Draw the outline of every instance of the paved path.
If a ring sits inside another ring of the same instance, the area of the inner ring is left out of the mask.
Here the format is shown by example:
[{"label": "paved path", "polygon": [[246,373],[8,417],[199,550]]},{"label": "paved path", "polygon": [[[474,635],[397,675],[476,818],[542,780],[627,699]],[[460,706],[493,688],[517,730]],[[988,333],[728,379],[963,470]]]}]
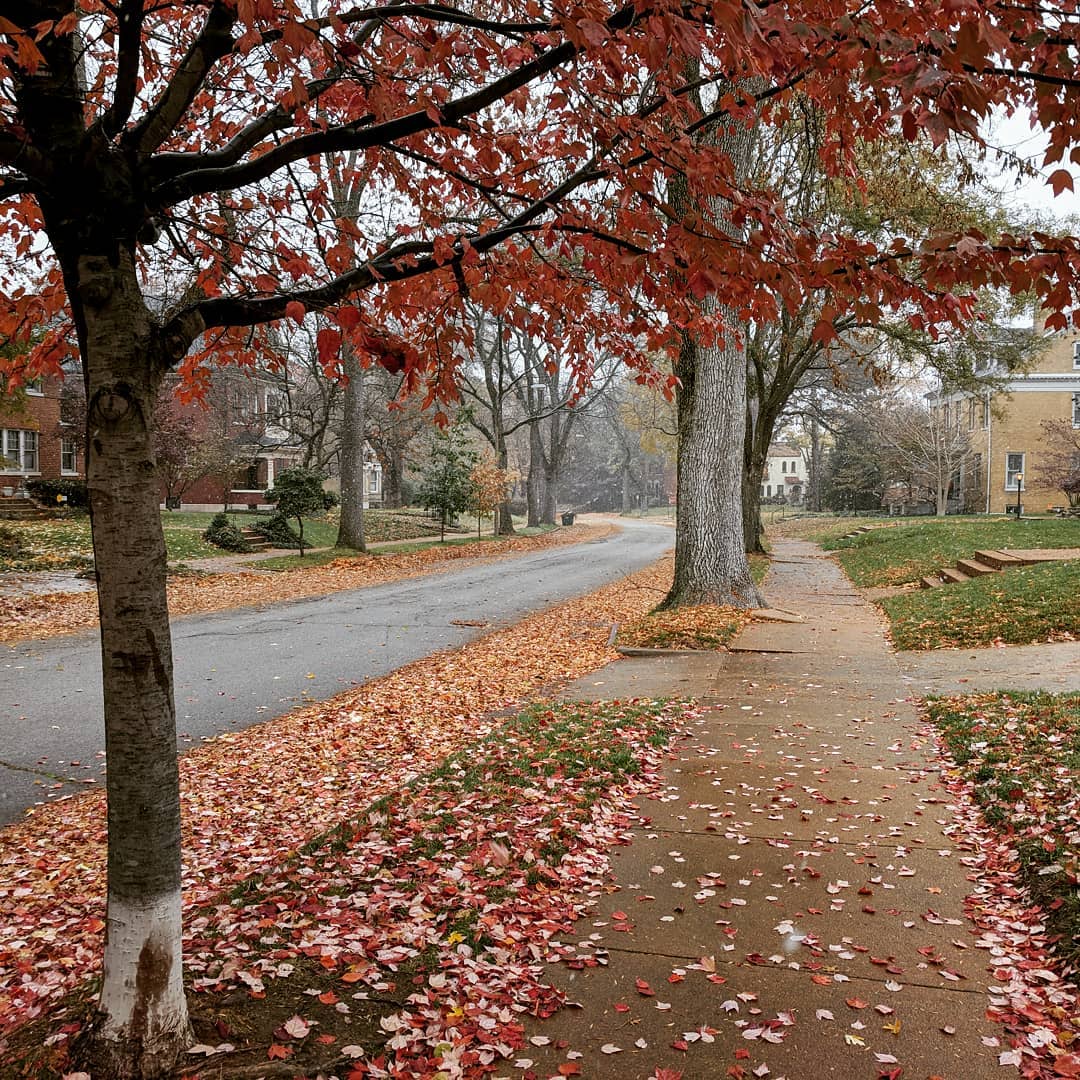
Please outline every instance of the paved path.
[{"label": "paved path", "polygon": [[971,693],[982,690],[1044,690],[1057,693],[1080,691],[1080,641],[976,649],[946,649],[921,652],[901,652],[896,654],[910,692],[923,695]]},{"label": "paved path", "polygon": [[[765,592],[773,599],[808,616],[805,625],[753,623],[730,654],[620,661],[575,683],[567,696],[591,698],[681,692],[699,695],[705,710],[688,740],[677,743],[661,798],[640,802],[644,818],[612,857],[615,883],[575,934],[582,969],[553,965],[550,977],[583,1007],[531,1025],[528,1033],[554,1041],[525,1049],[538,1076],[550,1076],[574,1052],[583,1077],[632,1080],[665,1066],[686,1079],[765,1076],[790,1080],[879,1077],[900,1066],[906,1079],[982,1080],[1000,1073],[995,1054],[980,1038],[997,1034],[985,1019],[987,954],[974,946],[961,906],[969,887],[960,854],[941,826],[950,819],[930,748],[877,615],[830,560],[804,541],[780,541]],[[643,996],[635,980],[644,980],[652,996]]]},{"label": "paved path", "polygon": [[[442,649],[456,647],[498,625],[511,623],[534,611],[593,590],[655,561],[673,544],[673,531],[662,525],[627,520],[618,533],[601,540],[551,548],[509,558],[452,564],[442,573],[259,609],[249,608],[179,619],[173,623],[178,725],[182,748],[225,731],[240,729],[287,712],[297,702],[323,699]],[[99,648],[96,632],[0,647],[0,823],[16,819],[26,807],[100,780],[104,762]],[[464,627],[453,620],[480,623]]]}]

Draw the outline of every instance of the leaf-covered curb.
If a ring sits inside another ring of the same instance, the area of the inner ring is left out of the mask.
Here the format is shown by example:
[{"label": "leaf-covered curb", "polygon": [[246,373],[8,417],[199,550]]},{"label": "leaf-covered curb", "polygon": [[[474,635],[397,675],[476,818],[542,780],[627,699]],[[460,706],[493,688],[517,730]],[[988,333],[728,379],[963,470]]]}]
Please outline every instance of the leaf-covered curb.
[{"label": "leaf-covered curb", "polygon": [[[254,874],[276,865],[304,844],[491,731],[493,711],[520,707],[546,685],[585,674],[617,656],[607,645],[608,624],[639,616],[671,581],[671,559],[630,577],[473,642],[461,649],[427,658],[326,702],[320,702],[260,726],[221,736],[181,757],[181,783],[184,819],[184,885],[186,910],[205,904]],[[0,832],[0,1053],[4,1032],[40,1014],[46,1005],[95,972],[100,964],[104,912],[105,812],[102,792],[61,801]]]},{"label": "leaf-covered curb", "polygon": [[[489,541],[442,547],[430,547],[418,552],[361,555],[310,568],[302,568],[283,573],[232,572],[210,575],[195,574],[170,576],[167,586],[170,615],[174,617],[271,604],[407,579],[444,569],[452,560],[509,557],[530,551],[599,539],[614,532],[615,526],[603,525],[562,529],[540,535],[508,538],[493,546]],[[43,638],[81,631],[97,625],[97,596],[93,592],[0,596],[0,642],[13,642],[29,638]]]},{"label": "leaf-covered curb", "polygon": [[743,609],[710,605],[702,605],[668,610],[651,612],[646,616],[619,629],[616,644],[621,647],[669,650],[713,650],[725,648],[744,627],[748,619],[748,612]]},{"label": "leaf-covered curb", "polygon": [[996,988],[991,991],[988,1016],[1006,1026],[1010,1046],[1001,1052],[1028,1078],[1080,1077],[1080,1053],[1073,1045],[1080,1037],[1080,1007],[1074,982],[1080,954],[1080,901],[1076,863],[1080,850],[1080,797],[1075,780],[1080,742],[1080,695],[997,694],[929,700],[925,708],[939,731],[942,749],[953,766],[944,779],[956,799],[954,820],[947,830],[968,853],[962,861],[970,869],[973,888],[966,902],[968,914],[982,932],[976,945],[987,950]]}]

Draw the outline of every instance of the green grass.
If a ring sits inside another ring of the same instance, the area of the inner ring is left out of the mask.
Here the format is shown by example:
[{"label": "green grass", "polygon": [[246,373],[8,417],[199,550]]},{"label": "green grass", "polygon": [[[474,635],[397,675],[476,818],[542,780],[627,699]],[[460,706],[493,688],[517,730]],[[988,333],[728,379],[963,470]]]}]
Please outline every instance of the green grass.
[{"label": "green grass", "polygon": [[953,564],[959,558],[970,557],[978,549],[999,548],[1051,548],[1080,547],[1080,521],[1027,518],[1017,522],[1010,519],[949,517],[941,519],[927,519],[890,525],[846,540],[839,538],[835,528],[822,531],[810,537],[827,549],[835,551],[842,566],[854,584],[861,587],[888,586],[914,582],[924,575]]},{"label": "green grass", "polygon": [[1007,644],[1027,644],[1070,635],[1080,638],[1080,560],[1006,570],[1002,573],[975,578],[965,582],[890,597],[880,603],[891,622],[893,642],[898,649],[928,649],[952,646],[973,647],[990,645],[998,640]]},{"label": "green grass", "polygon": [[1057,950],[1068,965],[1080,963],[1080,838],[1076,828],[1080,797],[1075,780],[1080,764],[1080,694],[997,693],[927,701],[928,715],[938,727],[964,778],[973,784],[973,795],[987,822],[1016,848],[1019,876],[1036,904],[1041,907],[1050,933],[1058,938]]},{"label": "green grass", "polygon": [[[0,551],[0,571],[21,571],[80,569],[92,566],[93,558],[89,516],[80,515],[68,518],[44,521],[3,523],[21,540],[21,549],[15,552]],[[203,541],[202,535],[215,513],[191,511],[163,511],[161,515],[168,557],[173,562],[219,557],[227,553]],[[373,509],[365,512],[365,533],[371,542],[438,535],[438,524],[422,513]],[[305,547],[327,547],[335,544],[338,528],[334,517],[305,519],[304,532]],[[228,514],[231,521],[242,528],[266,517],[246,512]],[[326,554],[322,561],[354,553],[346,549]],[[296,564],[312,566],[312,557]],[[287,568],[290,558],[280,568]]]}]

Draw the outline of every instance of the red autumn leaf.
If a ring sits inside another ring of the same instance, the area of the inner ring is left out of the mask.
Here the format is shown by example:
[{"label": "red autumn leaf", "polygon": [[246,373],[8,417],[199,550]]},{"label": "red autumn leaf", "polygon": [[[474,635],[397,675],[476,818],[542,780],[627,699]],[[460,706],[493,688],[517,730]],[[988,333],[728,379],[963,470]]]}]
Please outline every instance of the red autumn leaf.
[{"label": "red autumn leaf", "polygon": [[635,986],[638,992],[643,996],[654,996],[655,994],[647,981],[639,978],[635,980]]},{"label": "red autumn leaf", "polygon": [[272,1043],[268,1050],[267,1057],[271,1060],[277,1059],[284,1060],[288,1059],[293,1053],[292,1049],[286,1046]]}]

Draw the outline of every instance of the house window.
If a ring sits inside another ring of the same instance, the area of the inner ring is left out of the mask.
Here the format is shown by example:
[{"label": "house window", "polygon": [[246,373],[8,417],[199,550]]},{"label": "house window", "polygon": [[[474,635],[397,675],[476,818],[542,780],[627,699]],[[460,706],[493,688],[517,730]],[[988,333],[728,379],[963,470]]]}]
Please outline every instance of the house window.
[{"label": "house window", "polygon": [[380,472],[377,470],[370,470],[368,477],[368,494],[378,494],[380,487]]},{"label": "house window", "polygon": [[763,484],[762,483],[760,493],[761,497],[765,497],[765,485]]},{"label": "house window", "polygon": [[1073,343],[1073,368],[1080,371],[1080,340]]},{"label": "house window", "polygon": [[983,399],[982,414],[982,426],[984,430],[990,428],[990,418],[991,412],[989,395]]},{"label": "house window", "polygon": [[943,408],[943,426],[947,431],[950,421],[950,407],[948,402],[945,402]]},{"label": "house window", "polygon": [[1072,426],[1075,428],[1080,428],[1080,393],[1074,393],[1072,397]]},{"label": "house window", "polygon": [[[1008,452],[1006,456],[1006,471],[1005,490],[1016,491],[1018,487],[1017,476],[1024,473],[1025,454],[1021,452]],[[1022,491],[1027,485],[1025,485],[1022,481],[1019,486]]]},{"label": "house window", "polygon": [[3,432],[3,452],[2,472],[15,472],[30,473],[38,471],[38,431],[8,429]]},{"label": "house window", "polygon": [[766,497],[772,497],[772,485],[766,485]]},{"label": "house window", "polygon": [[77,454],[75,442],[72,438],[61,438],[61,474],[76,474],[78,470],[77,467]]},{"label": "house window", "polygon": [[981,464],[982,461],[981,454],[977,453],[972,456],[970,467],[970,486],[975,492],[980,491],[982,487]]},{"label": "house window", "polygon": [[781,469],[782,473],[787,473],[787,461],[785,460],[781,462]]},{"label": "house window", "polygon": [[969,401],[969,409],[968,424],[969,430],[974,430],[976,421],[976,406],[975,399],[971,398]]},{"label": "house window", "polygon": [[25,391],[28,395],[37,396],[44,396],[44,386],[42,377],[39,377],[28,381],[25,385]]}]

